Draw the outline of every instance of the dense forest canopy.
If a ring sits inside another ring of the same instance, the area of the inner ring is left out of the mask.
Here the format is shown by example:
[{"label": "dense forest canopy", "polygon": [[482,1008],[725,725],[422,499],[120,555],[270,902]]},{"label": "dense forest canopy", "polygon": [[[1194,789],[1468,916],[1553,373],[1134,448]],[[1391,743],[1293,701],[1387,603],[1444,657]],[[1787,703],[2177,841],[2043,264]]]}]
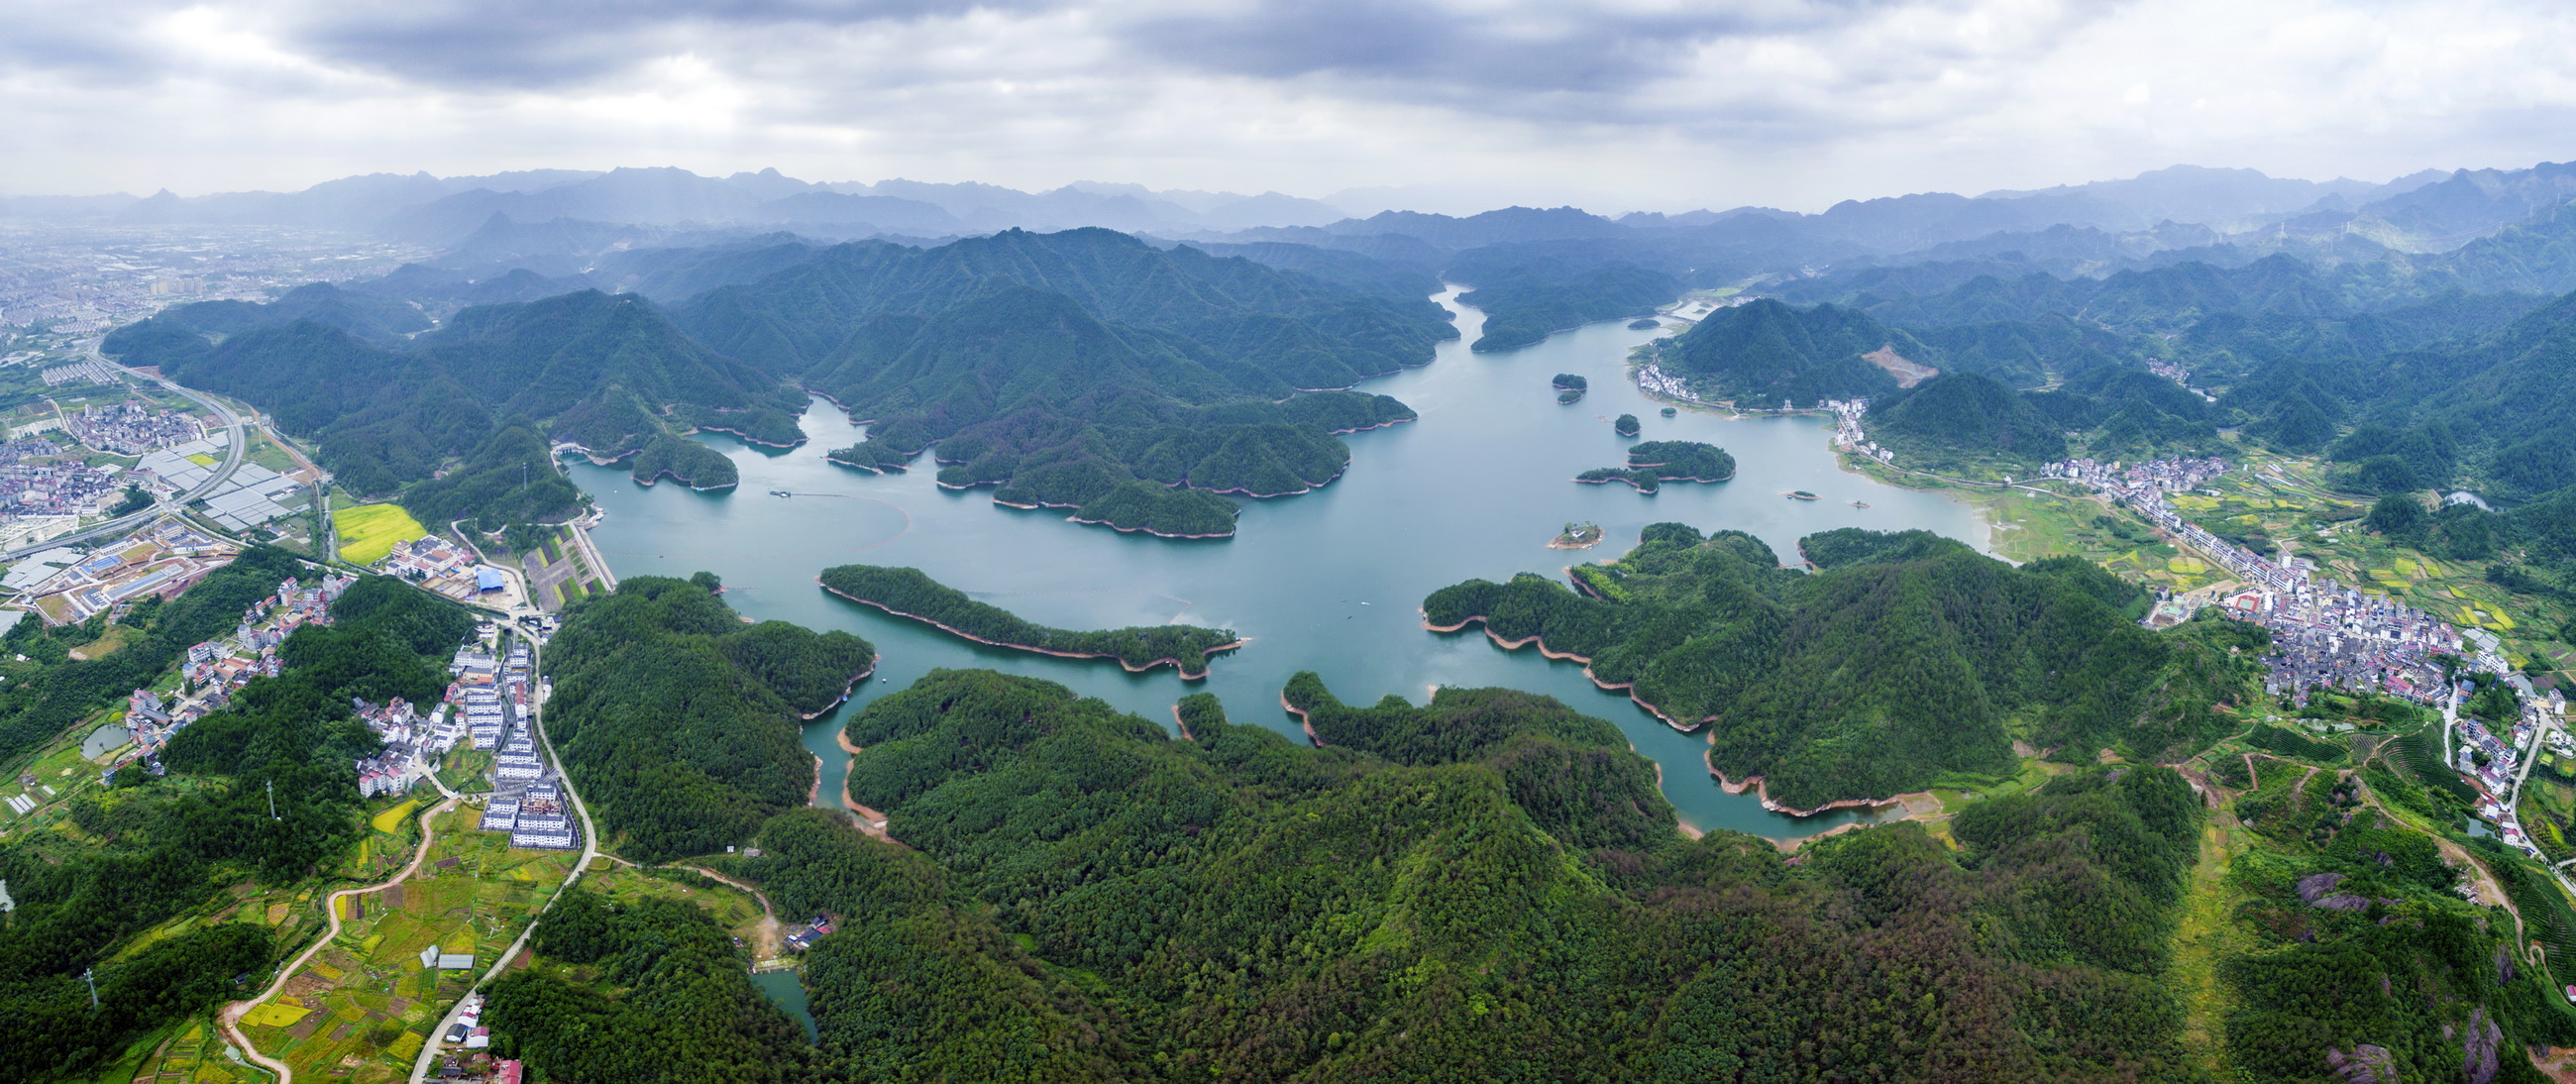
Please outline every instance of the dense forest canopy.
[{"label": "dense forest canopy", "polygon": [[804,399],[779,381],[696,343],[641,297],[584,291],[534,301],[465,309],[445,326],[396,345],[375,345],[276,302],[272,318],[212,341],[196,330],[195,306],[184,306],[111,334],[104,347],[130,365],[158,365],[175,380],[241,398],[273,415],[286,433],[315,442],[319,461],[351,492],[398,495],[424,523],[476,518],[484,528],[568,517],[577,507],[579,493],[557,476],[547,442],[577,443],[603,459],[639,457],[638,478],[671,473],[702,487],[734,484],[731,462],[679,435],[692,425],[721,425],[785,444],[799,440],[792,414]]},{"label": "dense forest canopy", "polygon": [[817,942],[804,971],[827,1077],[852,1080],[1797,1079],[1914,1079],[2163,1076],[2181,1073],[2180,1005],[2159,979],[2202,812],[2185,781],[2163,768],[2084,772],[1994,808],[1952,851],[1911,825],[1816,841],[1789,863],[1765,842],[1726,833],[1686,839],[1616,728],[1543,697],[1504,690],[1443,690],[1430,705],[1343,706],[1309,674],[1287,690],[1330,746],[1303,748],[1196,695],[1179,705],[1190,741],[1046,682],[973,671],[938,671],[852,717],[852,796],[889,814],[892,843],[861,835],[832,813],[803,809],[769,823],[759,858],[729,861],[789,913],[833,913],[841,931]]},{"label": "dense forest canopy", "polygon": [[1173,665],[1185,679],[1206,675],[1209,652],[1234,645],[1240,639],[1231,630],[1182,625],[1095,630],[1066,630],[1037,625],[937,582],[918,569],[844,564],[822,570],[821,584],[834,594],[941,627],[947,631],[986,643],[1048,653],[1115,659],[1130,671],[1144,671],[1159,665]]},{"label": "dense forest canopy", "polygon": [[1476,580],[1435,591],[1423,604],[1428,621],[1444,630],[1478,623],[1502,641],[1537,639],[1550,650],[1584,657],[1594,681],[1623,687],[1675,725],[1712,733],[1711,765],[1733,780],[1761,777],[1770,798],[1799,809],[1920,789],[1946,777],[2009,773],[2016,739],[2045,748],[2120,748],[2152,759],[2196,749],[2232,723],[2210,707],[2259,693],[2259,666],[2229,650],[2268,642],[2258,627],[2212,619],[2159,635],[2136,627],[2144,593],[2079,558],[2050,559],[2017,569],[1942,538],[1845,529],[1805,540],[1820,573],[1787,570],[1757,538],[1729,530],[1704,538],[1684,524],[1657,524],[1619,561],[1576,569],[1576,589],[1527,573],[1503,583]]},{"label": "dense forest canopy", "polygon": [[574,605],[542,657],[555,691],[545,714],[548,737],[591,807],[603,835],[616,839],[619,852],[649,861],[712,853],[746,842],[769,817],[804,803],[816,779],[813,758],[799,744],[798,719],[825,711],[874,666],[874,648],[838,629],[820,634],[780,621],[746,624],[701,582],[641,575],[622,580],[615,592]]},{"label": "dense forest canopy", "polygon": [[750,284],[719,289],[684,306],[683,321],[708,341],[826,396],[871,427],[863,444],[833,452],[833,460],[865,470],[900,469],[933,448],[943,486],[992,488],[999,503],[1074,508],[1074,520],[1185,537],[1232,534],[1235,505],[1224,494],[1264,497],[1306,492],[1339,476],[1350,455],[1336,434],[1410,420],[1413,412],[1391,398],[1344,391],[1360,380],[1428,362],[1435,342],[1456,336],[1441,309],[1420,298],[1393,299],[1242,259],[1214,257],[1186,246],[1164,251],[1104,229],[1043,235],[1013,231],[924,250],[877,242],[840,246]]}]

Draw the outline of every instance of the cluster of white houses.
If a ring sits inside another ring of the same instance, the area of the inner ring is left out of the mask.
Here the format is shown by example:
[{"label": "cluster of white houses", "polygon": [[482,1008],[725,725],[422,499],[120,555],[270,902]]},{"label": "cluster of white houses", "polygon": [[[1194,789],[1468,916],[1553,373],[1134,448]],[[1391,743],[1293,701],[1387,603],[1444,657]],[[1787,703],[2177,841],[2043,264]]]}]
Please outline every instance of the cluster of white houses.
[{"label": "cluster of white houses", "polygon": [[525,643],[513,643],[500,658],[470,647],[458,653],[450,668],[457,680],[449,692],[476,747],[494,751],[492,774],[495,789],[481,820],[482,831],[509,832],[513,848],[574,849],[579,845],[578,829],[567,813],[560,785],[538,749],[529,709],[534,695],[530,650]]}]

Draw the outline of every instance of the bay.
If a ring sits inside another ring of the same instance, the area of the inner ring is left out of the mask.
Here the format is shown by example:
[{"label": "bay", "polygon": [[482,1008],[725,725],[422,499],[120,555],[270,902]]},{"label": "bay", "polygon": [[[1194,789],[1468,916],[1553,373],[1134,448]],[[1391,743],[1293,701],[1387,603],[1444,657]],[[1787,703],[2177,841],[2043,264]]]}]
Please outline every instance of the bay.
[{"label": "bay", "polygon": [[[1799,819],[1763,810],[1754,794],[1726,795],[1706,770],[1704,735],[1677,732],[1618,693],[1597,689],[1576,664],[1498,648],[1482,634],[1425,631],[1417,607],[1431,590],[1470,578],[1504,579],[1523,570],[1560,578],[1566,565],[1623,553],[1650,522],[1749,531],[1793,563],[1797,538],[1834,527],[1926,528],[1985,549],[1985,531],[1971,509],[1935,494],[1899,489],[1841,470],[1829,446],[1830,422],[1814,417],[1735,419],[1688,411],[1670,419],[1625,376],[1628,351],[1658,333],[1610,321],[1569,330],[1517,351],[1470,353],[1482,317],[1449,292],[1436,299],[1457,315],[1462,338],[1441,346],[1433,363],[1362,385],[1412,405],[1420,420],[1348,437],[1353,459],[1344,477],[1313,493],[1246,504],[1233,540],[1169,540],[1068,523],[1062,510],[1014,510],[991,504],[990,490],[942,491],[926,456],[909,472],[878,476],[829,464],[825,451],[857,442],[862,430],[819,398],[802,420],[811,441],[791,451],[753,446],[717,433],[700,438],[736,462],[739,489],[702,494],[671,483],[642,487],[619,469],[572,462],[571,475],[607,514],[592,536],[618,575],[717,573],[734,608],[751,617],[853,631],[879,647],[879,669],[846,706],[806,725],[806,744],[824,764],[818,804],[836,805],[848,759],[835,742],[843,713],[937,668],[983,667],[1055,681],[1170,727],[1174,701],[1201,688],[1221,697],[1231,718],[1304,738],[1277,698],[1289,675],[1310,668],[1346,703],[1370,703],[1391,692],[1422,703],[1437,686],[1506,686],[1550,695],[1613,722],[1663,771],[1664,790],[1688,825],[1791,840],[1875,814],[1843,811]],[[814,578],[823,567],[848,563],[909,566],[1037,622],[1076,629],[1185,622],[1232,628],[1251,642],[1214,660],[1207,680],[1182,683],[1169,668],[1129,675],[1113,662],[1067,660],[974,644],[824,593]],[[1626,445],[1610,424],[1620,412],[1641,417],[1644,439],[1702,440],[1728,449],[1739,473],[1725,484],[1670,484],[1656,495],[1570,481],[1586,468],[1623,465]],[[1546,548],[1566,521],[1598,521],[1609,540],[1588,552]],[[1592,391],[1577,404],[1559,405],[1549,379],[1558,372],[1585,376]],[[1786,500],[1789,490],[1817,493],[1818,501]]]}]

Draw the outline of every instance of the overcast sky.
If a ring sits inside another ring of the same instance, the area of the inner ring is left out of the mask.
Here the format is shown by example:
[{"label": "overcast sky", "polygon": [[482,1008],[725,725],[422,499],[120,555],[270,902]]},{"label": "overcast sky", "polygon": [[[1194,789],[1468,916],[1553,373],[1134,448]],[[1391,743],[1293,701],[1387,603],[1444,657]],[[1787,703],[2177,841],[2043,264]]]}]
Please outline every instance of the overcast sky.
[{"label": "overcast sky", "polygon": [[809,180],[975,180],[1033,189],[1081,180],[1318,196],[1353,187],[1409,186],[1429,210],[1569,201],[1606,211],[1765,204],[1814,211],[1843,198],[2079,183],[2184,162],[2302,177],[2382,179],[2428,167],[2515,167],[2576,156],[2576,5],[2550,0],[1248,0],[1214,3],[1005,0],[972,6],[917,0],[14,0],[0,24],[0,192],[292,189],[347,173],[675,165],[714,175],[769,166]]}]

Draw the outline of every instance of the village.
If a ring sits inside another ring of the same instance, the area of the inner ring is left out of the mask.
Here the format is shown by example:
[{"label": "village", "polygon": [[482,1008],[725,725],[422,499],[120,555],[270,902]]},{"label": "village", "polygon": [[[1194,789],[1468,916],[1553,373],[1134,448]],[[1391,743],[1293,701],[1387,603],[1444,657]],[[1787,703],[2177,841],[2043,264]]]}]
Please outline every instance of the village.
[{"label": "village", "polygon": [[[2576,743],[2563,728],[2566,700],[2556,689],[2543,695],[2503,657],[2501,639],[2483,629],[2461,630],[2433,613],[2317,575],[2316,564],[2302,557],[2275,563],[2185,520],[2166,495],[2202,488],[2229,468],[2218,458],[2175,458],[2123,465],[2075,458],[2046,465],[2043,476],[2075,481],[2136,512],[2181,544],[2200,552],[2234,576],[2237,582],[2169,598],[2146,620],[2153,625],[2184,621],[2208,604],[2271,632],[2266,691],[2303,707],[2320,687],[2389,695],[2441,710],[2446,721],[2444,756],[2482,794],[2478,812],[2506,842],[2538,858],[2542,855],[2514,813],[2521,786],[2543,740],[2562,755],[2576,757]],[[2475,687],[2462,673],[2513,688],[2521,713],[2501,734],[2458,712]]]}]

